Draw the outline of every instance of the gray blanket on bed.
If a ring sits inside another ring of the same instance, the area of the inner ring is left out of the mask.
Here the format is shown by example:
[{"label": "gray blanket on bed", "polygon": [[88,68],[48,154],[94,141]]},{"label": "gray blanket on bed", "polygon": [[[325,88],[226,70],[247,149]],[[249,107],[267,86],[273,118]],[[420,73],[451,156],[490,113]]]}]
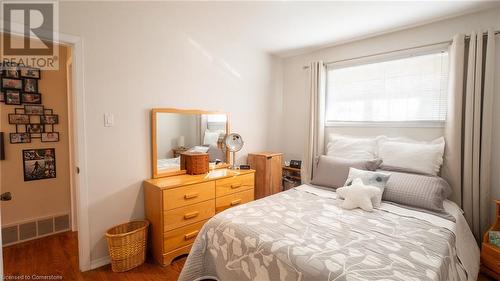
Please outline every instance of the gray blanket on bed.
[{"label": "gray blanket on bed", "polygon": [[381,210],[376,210],[371,213],[357,209],[348,211],[339,207],[341,200],[321,197],[304,191],[293,189],[275,195],[224,211],[206,223],[197,238],[183,269],[179,281],[189,281],[210,278],[223,281],[258,280],[303,280],[406,280],[463,280],[464,271],[456,254],[455,243],[455,235],[450,230],[413,217],[407,217]]}]

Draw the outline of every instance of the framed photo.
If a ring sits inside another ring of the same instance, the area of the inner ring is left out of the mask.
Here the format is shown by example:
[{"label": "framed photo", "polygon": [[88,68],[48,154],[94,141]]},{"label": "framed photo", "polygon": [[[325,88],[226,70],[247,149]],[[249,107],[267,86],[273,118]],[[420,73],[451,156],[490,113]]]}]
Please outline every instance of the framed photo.
[{"label": "framed photo", "polygon": [[3,77],[10,78],[20,78],[20,73],[17,67],[13,66],[4,66],[3,68],[2,75]]},{"label": "framed photo", "polygon": [[31,141],[31,137],[29,133],[10,133],[10,142],[11,144],[30,143]]},{"label": "framed photo", "polygon": [[30,120],[29,115],[21,114],[8,114],[9,122],[9,124],[13,124],[17,125],[22,124],[29,124],[30,122]]},{"label": "framed photo", "polygon": [[36,134],[45,132],[44,131],[44,126],[41,124],[29,124],[27,125],[26,126],[26,131],[31,134]]},{"label": "framed photo", "polygon": [[48,132],[46,133],[42,133],[41,136],[41,141],[44,142],[58,142],[59,140],[59,133],[57,132]]},{"label": "framed photo", "polygon": [[41,104],[41,94],[37,93],[23,93],[22,96],[22,103],[31,104]]},{"label": "framed photo", "polygon": [[58,124],[58,115],[42,115],[41,118],[41,123],[44,124]]},{"label": "framed photo", "polygon": [[6,90],[5,93],[5,104],[12,105],[21,105],[22,101],[21,100],[21,92],[19,91]]},{"label": "framed photo", "polygon": [[20,71],[20,76],[24,78],[40,79],[41,77],[41,73],[40,69],[35,68],[31,68],[23,67]]},{"label": "framed photo", "polygon": [[24,105],[24,111],[25,114],[36,115],[43,115],[44,113],[44,107],[41,105]]},{"label": "framed photo", "polygon": [[39,80],[30,78],[27,78],[23,79],[23,92],[30,93],[38,93],[38,81]]},{"label": "framed photo", "polygon": [[[2,90],[10,89],[17,90],[22,90],[23,88],[23,84],[22,79],[19,79],[2,77],[1,86]],[[36,79],[35,81],[37,81]]]},{"label": "framed photo", "polygon": [[0,92],[0,102],[5,102],[5,93],[4,92]]},{"label": "framed photo", "polygon": [[24,181],[42,180],[43,179],[56,178],[56,169],[55,148],[50,148],[48,149],[37,149],[23,150],[23,159],[24,177]]}]

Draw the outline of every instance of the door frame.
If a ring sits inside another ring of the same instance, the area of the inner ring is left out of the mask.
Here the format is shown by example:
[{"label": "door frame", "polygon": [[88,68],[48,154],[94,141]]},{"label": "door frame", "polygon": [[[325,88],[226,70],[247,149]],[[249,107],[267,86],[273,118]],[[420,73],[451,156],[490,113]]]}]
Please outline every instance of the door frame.
[{"label": "door frame", "polygon": [[[72,104],[71,104],[73,115],[73,128],[71,128],[74,138],[73,149],[74,151],[72,167],[77,169],[70,171],[75,178],[75,189],[76,206],[71,208],[76,210],[78,238],[79,264],[80,271],[86,271],[91,270],[91,256],[90,251],[91,247],[89,218],[88,207],[88,185],[87,162],[86,118],[85,94],[84,79],[84,39],[78,36],[61,33],[59,31],[57,40],[52,40],[56,43],[72,47]],[[12,23],[10,34],[24,37],[24,25],[20,24]],[[0,273],[3,273],[3,262],[0,256]],[[60,62],[60,67],[66,67],[66,62]]]}]

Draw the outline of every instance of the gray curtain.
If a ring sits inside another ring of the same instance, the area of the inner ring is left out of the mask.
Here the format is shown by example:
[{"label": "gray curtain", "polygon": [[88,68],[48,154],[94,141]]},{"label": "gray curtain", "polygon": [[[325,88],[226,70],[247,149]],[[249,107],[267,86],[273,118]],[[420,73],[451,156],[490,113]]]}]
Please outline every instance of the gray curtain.
[{"label": "gray curtain", "polygon": [[493,88],[494,84],[495,38],[494,32],[490,30],[487,34],[472,32],[469,41],[462,35],[455,36],[450,53],[451,64],[450,75],[450,103],[445,133],[447,144],[445,152],[445,163],[442,174],[450,183],[454,191],[453,200],[461,206],[465,213],[465,217],[478,241],[481,240],[490,223],[490,207],[491,171],[490,167],[491,153]]},{"label": "gray curtain", "polygon": [[325,81],[326,71],[323,62],[320,61],[316,62],[312,62],[309,67],[309,108],[307,132],[307,136],[303,160],[301,172],[302,183],[309,183],[313,176],[316,157],[324,153],[324,127],[325,105]]}]

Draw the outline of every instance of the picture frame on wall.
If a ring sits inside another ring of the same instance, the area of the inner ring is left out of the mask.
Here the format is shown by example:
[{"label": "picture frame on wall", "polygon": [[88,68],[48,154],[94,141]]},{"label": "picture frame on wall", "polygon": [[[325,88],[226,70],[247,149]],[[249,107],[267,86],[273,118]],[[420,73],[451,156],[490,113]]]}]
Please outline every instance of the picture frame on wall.
[{"label": "picture frame on wall", "polygon": [[43,105],[24,105],[24,112],[25,114],[34,115],[44,115],[44,109]]},{"label": "picture frame on wall", "polygon": [[20,69],[20,76],[24,78],[41,79],[41,70],[36,68],[32,68],[24,67]]},{"label": "picture frame on wall", "polygon": [[21,93],[20,91],[6,90],[5,91],[5,104],[10,105],[21,105],[22,103],[21,97]]},{"label": "picture frame on wall", "polygon": [[24,133],[10,133],[10,143],[13,144],[30,143],[31,141],[31,135],[28,133],[22,132]]},{"label": "picture frame on wall", "polygon": [[42,102],[41,98],[41,94],[37,93],[23,93],[22,96],[22,103],[27,104],[41,104]]},{"label": "picture frame on wall", "polygon": [[41,141],[44,142],[59,142],[59,133],[57,132],[46,132],[41,134]]},{"label": "picture frame on wall", "polygon": [[23,92],[28,93],[38,93],[38,81],[39,80],[30,78],[27,78],[23,79]]},{"label": "picture frame on wall", "polygon": [[55,148],[48,148],[46,149],[31,149],[22,151],[23,155],[23,159],[24,181],[42,180],[45,179],[56,178],[56,165]]},{"label": "picture frame on wall", "polygon": [[5,102],[5,94],[2,90],[0,93],[0,102]]},{"label": "picture frame on wall", "polygon": [[30,123],[30,120],[29,115],[23,114],[8,114],[9,125],[10,124],[19,125],[24,124],[26,125]]},{"label": "picture frame on wall", "polygon": [[44,131],[44,126],[41,124],[29,124],[25,126],[28,133],[35,134],[43,133]]},{"label": "picture frame on wall", "polygon": [[23,88],[23,81],[22,79],[10,78],[2,77],[1,84],[1,88],[5,93],[5,90],[9,89],[14,90],[22,90]]},{"label": "picture frame on wall", "polygon": [[14,66],[4,66],[2,71],[2,75],[3,77],[12,78],[20,78],[20,72],[18,68]]},{"label": "picture frame on wall", "polygon": [[58,124],[58,115],[51,114],[53,115],[42,115],[40,120],[42,124]]}]

